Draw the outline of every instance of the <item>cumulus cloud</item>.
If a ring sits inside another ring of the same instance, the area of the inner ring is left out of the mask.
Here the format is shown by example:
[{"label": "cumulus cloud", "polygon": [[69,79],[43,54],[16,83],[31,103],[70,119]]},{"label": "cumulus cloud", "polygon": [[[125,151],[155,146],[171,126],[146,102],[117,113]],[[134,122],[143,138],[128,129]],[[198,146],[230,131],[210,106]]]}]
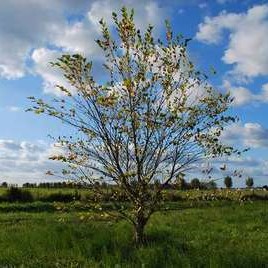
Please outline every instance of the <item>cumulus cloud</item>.
[{"label": "cumulus cloud", "polygon": [[33,51],[32,55],[32,59],[34,63],[34,71],[37,75],[41,76],[43,80],[43,84],[44,92],[47,93],[57,95],[59,96],[61,93],[61,91],[55,87],[58,84],[67,88],[69,88],[69,86],[63,77],[63,76],[59,69],[55,68],[52,68],[50,62],[55,62],[58,57],[60,57],[61,53],[60,51],[53,50],[45,48],[38,48]]},{"label": "cumulus cloud", "polygon": [[225,80],[223,84],[223,88],[231,93],[231,94],[234,98],[233,106],[241,106],[254,103],[268,103],[268,83],[262,85],[261,89],[258,93],[254,93],[250,90],[244,87],[240,86],[232,86],[230,82],[226,80]]},{"label": "cumulus cloud", "polygon": [[243,77],[250,78],[268,74],[268,4],[251,7],[246,13],[228,13],[225,11],[221,12],[218,16],[212,17],[205,17],[204,22],[199,24],[196,39],[207,44],[217,44],[221,41],[224,29],[229,33],[229,42],[222,59],[225,63],[234,65],[234,68],[231,74]]},{"label": "cumulus cloud", "polygon": [[234,145],[240,144],[247,147],[254,148],[264,148],[268,147],[268,129],[263,127],[259,123],[255,123],[249,122],[243,125],[241,124],[234,124],[226,128],[226,129],[222,136],[222,139],[226,142],[230,144],[236,144]]},{"label": "cumulus cloud", "polygon": [[61,170],[63,164],[50,160],[48,160],[49,156],[56,154],[61,149],[53,144],[49,145],[41,141],[35,143],[24,141],[19,142],[12,140],[0,140],[0,159],[1,181],[7,181],[10,183],[22,183],[27,181],[31,182],[35,182],[53,179],[45,175],[46,171],[51,170]]},{"label": "cumulus cloud", "polygon": [[46,1],[11,0],[9,1],[0,1],[0,50],[2,53],[0,61],[0,77],[9,78],[17,78],[21,77],[25,74],[27,67],[25,63],[30,52],[33,47],[41,43],[44,43],[52,39],[55,34],[64,24],[62,13],[58,5],[52,5],[52,0]]},{"label": "cumulus cloud", "polygon": [[[10,79],[20,78],[28,72],[29,68],[26,63],[29,59],[32,51],[41,46],[49,45],[60,48],[65,51],[83,53],[86,51],[91,51],[90,41],[89,34],[93,29],[86,29],[78,23],[72,23],[67,21],[66,14],[74,16],[84,8],[89,8],[87,0],[76,1],[76,4],[66,0],[55,1],[51,0],[44,1],[24,0],[12,0],[10,1],[0,1],[0,50],[3,52],[0,61],[0,77]],[[87,44],[85,40],[88,39]]]},{"label": "cumulus cloud", "polygon": [[240,14],[228,13],[227,13],[224,11],[217,16],[212,18],[210,17],[205,17],[204,22],[198,25],[199,30],[196,35],[196,39],[205,43],[210,44],[217,44],[221,41],[222,35],[224,29],[230,29],[239,22],[240,18]]},{"label": "cumulus cloud", "polygon": [[142,2],[136,1],[136,2],[129,0],[118,1],[106,0],[101,1],[96,1],[92,4],[90,9],[87,14],[89,19],[95,27],[99,28],[98,22],[102,17],[110,26],[112,22],[111,13],[114,11],[119,11],[124,5],[135,9],[135,21],[138,27],[142,29],[150,23],[156,26],[156,27],[163,23],[163,19],[158,19],[165,13],[165,9],[159,6],[157,2],[151,1],[140,1]]},{"label": "cumulus cloud", "polygon": [[62,30],[60,34],[56,36],[54,40],[54,44],[59,48],[60,48],[65,52],[75,53],[79,53],[85,56],[91,56],[95,54],[93,53],[99,52],[98,48],[95,42],[97,35],[95,28],[87,22],[77,22],[71,25],[66,25]]},{"label": "cumulus cloud", "polygon": [[[143,27],[149,23],[158,25],[162,16],[165,12],[165,9],[160,7],[156,2],[150,1],[134,3],[129,0],[117,1],[113,0],[91,1],[84,0],[76,1],[61,0],[57,1],[49,0],[45,1],[25,0],[12,0],[8,1],[0,1],[0,50],[3,52],[0,61],[0,77],[10,79],[14,79],[22,77],[29,71],[28,60],[33,58],[35,64],[34,69],[38,75],[40,70],[44,68],[45,63],[38,61],[37,56],[42,52],[40,48],[54,47],[52,51],[46,51],[48,58],[57,51],[75,53],[81,53],[86,56],[99,55],[95,41],[98,35],[99,21],[102,17],[111,23],[111,14],[114,10],[118,11],[123,5],[132,6],[135,8],[138,26]],[[52,92],[48,89],[51,84],[51,72],[47,81],[43,74],[45,89],[46,92]],[[41,64],[41,66],[36,65]]]}]

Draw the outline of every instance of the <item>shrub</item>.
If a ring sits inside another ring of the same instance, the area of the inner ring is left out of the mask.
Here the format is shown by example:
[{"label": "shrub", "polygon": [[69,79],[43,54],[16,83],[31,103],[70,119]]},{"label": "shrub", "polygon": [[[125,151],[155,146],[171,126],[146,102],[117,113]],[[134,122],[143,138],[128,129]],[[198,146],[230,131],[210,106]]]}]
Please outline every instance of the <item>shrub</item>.
[{"label": "shrub", "polygon": [[33,197],[31,193],[29,191],[20,189],[21,188],[14,187],[12,187],[8,189],[7,190],[3,197],[4,200],[10,202],[31,202],[33,201]]},{"label": "shrub", "polygon": [[168,191],[164,193],[163,198],[164,201],[169,201],[173,202],[180,201],[184,200],[182,196],[178,193],[173,191]]},{"label": "shrub", "polygon": [[0,211],[1,213],[16,212],[49,212],[56,211],[56,209],[54,205],[49,203],[37,202],[33,202],[31,203],[18,203],[4,204],[0,206]]},{"label": "shrub", "polygon": [[66,202],[64,203],[70,202],[81,199],[81,196],[76,190],[75,193],[64,193],[60,192],[56,193],[52,193],[47,196],[42,197],[41,196],[40,201],[49,202]]},{"label": "shrub", "polygon": [[246,194],[241,196],[240,201],[255,201],[260,200],[264,201],[268,200],[268,195],[261,195],[253,193],[251,194]]}]

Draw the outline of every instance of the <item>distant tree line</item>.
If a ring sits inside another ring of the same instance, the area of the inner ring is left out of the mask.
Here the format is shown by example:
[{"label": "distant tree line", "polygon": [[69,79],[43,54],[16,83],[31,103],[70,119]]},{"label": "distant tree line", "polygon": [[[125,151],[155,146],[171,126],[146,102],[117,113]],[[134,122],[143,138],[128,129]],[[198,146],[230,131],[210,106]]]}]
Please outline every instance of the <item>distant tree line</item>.
[{"label": "distant tree line", "polygon": [[69,182],[64,181],[60,182],[47,182],[35,183],[31,183],[27,182],[22,185],[23,188],[87,188],[88,186],[88,184],[80,182]]},{"label": "distant tree line", "polygon": [[210,189],[216,189],[217,187],[217,186],[216,182],[212,180],[208,181],[201,181],[197,178],[194,178],[189,182],[186,181],[183,176],[179,176],[176,180],[173,186],[173,188],[181,190],[198,189],[203,189],[201,190]]},{"label": "distant tree line", "polygon": [[[73,188],[77,189],[84,188],[88,188],[89,186],[89,184],[80,182],[69,182],[63,181],[61,182],[50,182],[32,183],[27,182],[23,184],[22,183],[22,188],[69,188],[73,189]],[[18,185],[16,184],[9,184],[6,182],[2,182],[0,185],[0,187],[6,188],[11,187],[18,187]]]},{"label": "distant tree line", "polygon": [[[232,178],[230,176],[226,176],[224,179],[224,183],[227,189],[228,187],[228,189],[232,188],[233,184]],[[252,188],[254,185],[254,179],[252,177],[248,177],[247,179],[246,177],[245,184],[247,188]],[[267,185],[265,185],[261,188],[267,189]]]},{"label": "distant tree line", "polygon": [[[23,184],[22,183],[22,188],[64,188],[77,189],[84,188],[99,187],[103,188],[116,186],[114,185],[108,184],[104,182],[100,183],[96,181],[94,185],[86,183],[78,182],[69,182],[63,181],[61,182],[51,182],[31,183],[27,182]],[[217,188],[216,182],[212,181],[207,182],[201,181],[197,178],[192,179],[189,183],[183,178],[178,177],[175,183],[165,185],[166,190],[167,189],[176,189],[180,190],[195,189],[213,189]],[[6,182],[2,182],[0,186],[4,188],[13,187],[18,187],[18,185],[16,184],[9,184]],[[161,183],[157,179],[155,182],[151,183],[151,187],[157,186],[157,185]]]},{"label": "distant tree line", "polygon": [[[27,182],[22,184],[22,188],[58,188],[58,189],[62,188],[77,189],[97,187],[105,188],[109,187],[114,187],[116,186],[104,182],[100,183],[97,181],[95,181],[94,185],[86,183],[80,182],[69,182],[63,181],[61,182],[51,182],[31,183]],[[184,177],[184,173],[183,175],[178,176],[174,183],[165,185],[164,188],[167,189],[187,190],[194,189],[206,190],[213,189],[217,189],[217,185],[215,181],[212,180],[206,181],[199,180],[198,178],[194,178],[188,182]],[[233,185],[233,179],[229,176],[224,177],[224,184],[226,188],[230,189]],[[254,180],[252,177],[248,177],[245,181],[246,188],[253,188],[254,184]],[[0,187],[4,188],[13,187],[18,187],[18,184],[10,184],[4,181],[5,182],[0,183]],[[161,183],[157,179],[152,185],[152,187],[156,186]],[[264,184],[261,188],[268,190],[268,186]]]}]

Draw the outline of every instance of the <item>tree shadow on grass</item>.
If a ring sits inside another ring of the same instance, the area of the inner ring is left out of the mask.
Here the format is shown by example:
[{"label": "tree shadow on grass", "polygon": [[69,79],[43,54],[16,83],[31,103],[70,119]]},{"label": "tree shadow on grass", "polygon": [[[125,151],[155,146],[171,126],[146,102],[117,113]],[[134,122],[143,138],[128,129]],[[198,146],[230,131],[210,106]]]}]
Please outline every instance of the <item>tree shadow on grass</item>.
[{"label": "tree shadow on grass", "polygon": [[180,237],[178,237],[170,230],[160,229],[162,230],[151,230],[146,233],[144,246],[170,248],[170,247],[175,248],[179,252],[184,254],[189,252],[191,249],[189,245]]}]

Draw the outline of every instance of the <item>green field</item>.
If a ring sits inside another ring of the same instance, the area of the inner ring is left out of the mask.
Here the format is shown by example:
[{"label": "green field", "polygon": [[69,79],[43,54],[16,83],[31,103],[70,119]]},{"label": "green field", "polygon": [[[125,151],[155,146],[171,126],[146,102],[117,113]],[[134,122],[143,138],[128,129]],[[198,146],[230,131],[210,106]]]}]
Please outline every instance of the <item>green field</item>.
[{"label": "green field", "polygon": [[[147,245],[137,249],[132,242],[132,227],[124,221],[110,219],[104,212],[97,214],[91,210],[83,210],[81,204],[77,204],[75,208],[67,210],[49,210],[48,206],[72,206],[61,204],[45,204],[38,202],[21,204],[13,203],[9,204],[5,203],[0,204],[2,208],[14,208],[0,213],[0,267],[268,267],[268,201],[248,201],[244,202],[226,201],[211,201],[198,206],[194,205],[190,206],[188,202],[184,209],[179,202],[168,203],[173,210],[162,211],[154,215],[149,222],[146,230],[147,238]],[[26,211],[31,206],[39,207],[44,206],[43,210],[33,209],[31,213]]]}]

